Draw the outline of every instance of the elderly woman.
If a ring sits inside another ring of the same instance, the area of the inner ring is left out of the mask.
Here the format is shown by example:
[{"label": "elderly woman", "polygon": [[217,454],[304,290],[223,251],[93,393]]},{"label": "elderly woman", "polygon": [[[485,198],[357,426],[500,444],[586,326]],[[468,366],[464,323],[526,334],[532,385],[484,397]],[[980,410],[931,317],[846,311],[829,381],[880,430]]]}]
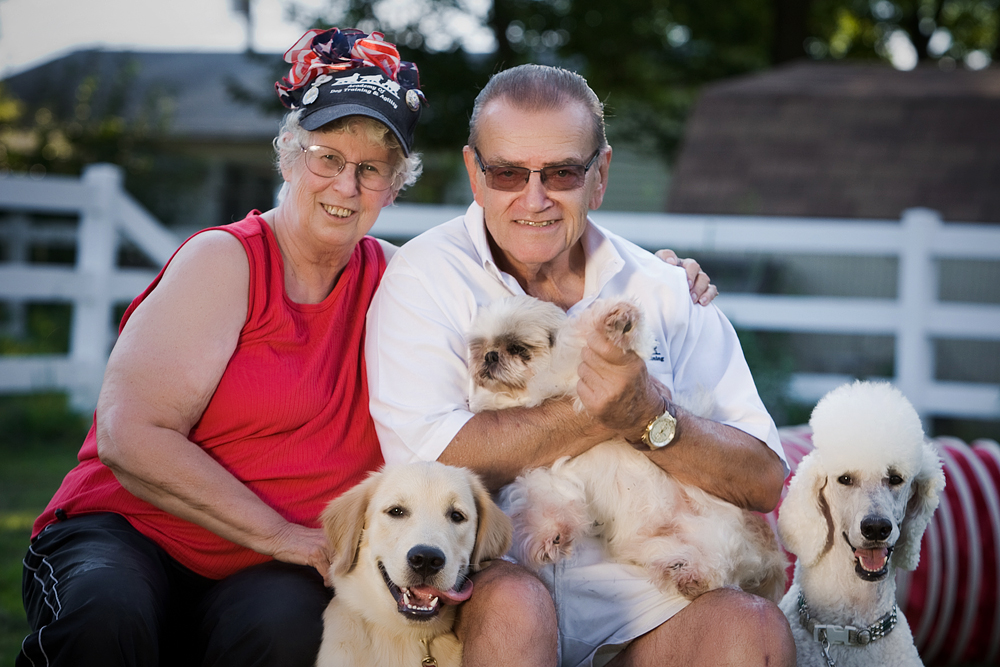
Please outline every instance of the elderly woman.
[{"label": "elderly woman", "polygon": [[[419,174],[420,161],[410,150],[423,99],[415,68],[378,34],[336,29],[308,32],[285,56],[294,67],[277,89],[290,112],[275,142],[285,193],[278,207],[227,226],[202,231],[186,241],[153,282],[127,309],[110,359],[92,427],[80,451],[79,460],[36,523],[24,570],[24,602],[32,632],[25,640],[16,665],[131,665],[180,664],[307,666],[314,663],[322,632],[321,614],[331,595],[324,582],[332,554],[316,519],[327,503],[383,463],[369,411],[362,347],[366,312],[392,247],[366,236],[379,214]],[[708,279],[690,264],[695,294],[704,295]]]},{"label": "elderly woman", "polygon": [[369,411],[361,349],[365,312],[386,264],[382,244],[366,235],[380,213],[419,172],[419,159],[409,154],[422,101],[415,69],[378,35],[335,30],[308,33],[285,57],[296,65],[278,92],[296,110],[288,115],[275,143],[286,192],[277,208],[221,228],[202,231],[185,242],[148,289],[127,310],[109,362],[93,425],[81,449],[79,460],[36,523],[25,567],[25,604],[33,632],[25,641],[17,665],[144,665],[193,647],[199,655],[174,657],[183,664],[313,665],[321,635],[321,613],[330,595],[323,581],[332,555],[316,519],[327,502],[383,463]]}]

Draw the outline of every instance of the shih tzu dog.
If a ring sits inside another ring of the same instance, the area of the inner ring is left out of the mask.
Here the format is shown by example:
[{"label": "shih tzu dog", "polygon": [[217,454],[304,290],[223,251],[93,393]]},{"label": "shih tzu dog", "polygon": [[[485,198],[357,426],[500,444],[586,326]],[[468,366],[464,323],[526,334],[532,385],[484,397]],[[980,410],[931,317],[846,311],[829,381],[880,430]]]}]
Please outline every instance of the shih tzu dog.
[{"label": "shih tzu dog", "polygon": [[[777,602],[784,591],[786,561],[768,524],[760,517],[693,486],[680,483],[623,439],[603,443],[576,457],[563,457],[550,467],[528,470],[502,491],[501,504],[514,521],[513,557],[532,569],[571,556],[575,542],[586,535],[602,539],[612,560],[641,566],[665,594],[677,592],[690,599],[716,588],[733,585]],[[469,332],[470,407],[474,412],[540,404],[548,398],[576,395],[577,373],[586,333],[596,328],[620,348],[648,359],[654,347],[637,305],[629,301],[599,300],[577,317],[570,318],[556,305],[527,296],[512,296],[481,307]],[[697,398],[701,408],[675,396],[698,415],[710,418],[714,407],[710,391]]]}]

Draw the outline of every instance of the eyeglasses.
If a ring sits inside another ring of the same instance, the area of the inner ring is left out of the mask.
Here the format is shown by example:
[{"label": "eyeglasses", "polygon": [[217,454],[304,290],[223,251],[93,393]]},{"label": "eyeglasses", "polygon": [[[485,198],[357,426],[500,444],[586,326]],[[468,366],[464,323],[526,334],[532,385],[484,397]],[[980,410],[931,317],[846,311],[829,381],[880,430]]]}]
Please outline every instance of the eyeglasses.
[{"label": "eyeglasses", "polygon": [[545,167],[537,170],[532,170],[524,167],[485,165],[476,147],[474,153],[478,166],[484,174],[487,187],[496,190],[510,192],[519,192],[525,187],[532,173],[539,173],[542,184],[547,190],[556,191],[562,191],[573,190],[582,187],[586,177],[586,173],[593,165],[601,152],[599,148],[585,165],[568,164]]},{"label": "eyeglasses", "polygon": [[331,148],[319,145],[314,145],[306,147],[299,145],[305,155],[305,166],[314,174],[321,177],[330,178],[338,176],[348,164],[356,165],[355,175],[360,185],[367,189],[375,191],[382,191],[390,189],[394,184],[396,176],[396,171],[389,163],[381,161],[364,161],[359,163],[347,161],[342,154]]}]

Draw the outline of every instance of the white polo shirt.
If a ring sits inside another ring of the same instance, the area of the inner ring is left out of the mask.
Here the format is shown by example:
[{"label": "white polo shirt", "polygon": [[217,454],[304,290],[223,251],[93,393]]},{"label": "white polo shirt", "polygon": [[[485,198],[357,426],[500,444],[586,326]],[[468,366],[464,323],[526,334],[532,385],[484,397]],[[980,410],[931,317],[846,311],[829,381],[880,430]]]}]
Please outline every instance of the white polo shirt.
[{"label": "white polo shirt", "polygon": [[[481,303],[524,292],[515,279],[497,268],[488,245],[482,209],[474,203],[464,215],[426,232],[400,248],[389,264],[368,313],[365,353],[372,413],[386,463],[437,459],[473,414],[468,409],[469,384],[465,335]],[[586,259],[584,297],[568,311],[571,316],[599,298],[626,297],[638,301],[657,343],[648,370],[673,392],[694,394],[703,388],[713,391],[716,404],[713,420],[732,425],[763,441],[780,456],[789,471],[774,424],[758,396],[733,327],[714,305],[704,307],[691,303],[685,270],[666,264],[648,252],[588,221],[583,240]],[[655,587],[641,567],[606,561],[600,540],[584,538],[575,545],[572,557],[542,568],[538,574],[552,593],[558,616],[560,664],[564,667],[597,667],[605,664],[629,642],[661,625],[689,603],[680,595],[667,596]]]},{"label": "white polo shirt", "polygon": [[[514,294],[525,294],[516,279],[498,269],[488,245],[482,208],[473,203],[465,214],[426,232],[407,243],[392,257],[368,313],[365,353],[372,413],[386,463],[437,459],[472,415],[468,408],[469,386],[465,335],[480,305]],[[620,297],[636,299],[657,342],[648,371],[673,392],[695,394],[699,388],[712,390],[717,405],[713,420],[731,425],[765,442],[787,465],[775,425],[760,401],[733,326],[713,304],[707,307],[692,304],[684,269],[666,264],[647,251],[589,221],[583,237],[586,259],[584,297],[568,311],[572,316],[599,298]]]}]

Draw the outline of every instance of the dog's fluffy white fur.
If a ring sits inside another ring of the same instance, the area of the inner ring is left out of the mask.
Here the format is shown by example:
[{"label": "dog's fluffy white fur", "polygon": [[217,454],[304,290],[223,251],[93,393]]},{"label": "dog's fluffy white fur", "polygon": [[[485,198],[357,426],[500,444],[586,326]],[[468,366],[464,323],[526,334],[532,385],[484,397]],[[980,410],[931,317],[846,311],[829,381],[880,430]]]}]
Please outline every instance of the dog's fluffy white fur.
[{"label": "dog's fluffy white fur", "polygon": [[[914,570],[918,563],[921,538],[939,502],[945,482],[941,459],[924,436],[919,417],[902,393],[887,383],[856,382],[834,389],[819,402],[810,418],[815,449],[802,460],[781,506],[778,519],[779,534],[787,549],[798,557],[792,585],[779,605],[791,623],[800,667],[827,667],[821,644],[800,623],[799,598],[801,592],[810,618],[821,624],[866,628],[895,607],[895,569]],[[894,667],[922,665],[902,610],[898,610],[896,626],[888,635],[864,646],[832,645],[828,651],[839,667],[876,665]]]},{"label": "dog's fluffy white fur", "polygon": [[468,578],[484,561],[502,556],[510,546],[511,524],[475,475],[464,469],[428,462],[386,467],[331,502],[320,518],[336,556],[331,573],[335,594],[324,614],[324,632],[316,666],[321,667],[375,665],[382,667],[415,667],[430,653],[440,667],[459,667],[463,649],[453,630],[456,606],[472,594],[472,583]]},{"label": "dog's fluffy white fur", "polygon": [[[582,455],[560,459],[552,467],[529,470],[503,491],[500,502],[514,522],[514,557],[532,569],[571,555],[574,543],[587,534],[601,537],[612,559],[645,567],[652,581],[666,593],[679,592],[690,599],[718,587],[735,586],[777,601],[784,590],[786,561],[770,528],[763,519],[692,486],[681,484],[625,441],[617,440],[597,445]],[[600,300],[571,320],[557,306],[526,296],[513,296],[481,306],[468,336],[472,411],[536,405],[551,397],[575,395],[585,334],[596,327],[622,348],[647,358],[654,348],[637,306],[629,301]],[[707,400],[709,412],[713,406],[710,391]]]}]

